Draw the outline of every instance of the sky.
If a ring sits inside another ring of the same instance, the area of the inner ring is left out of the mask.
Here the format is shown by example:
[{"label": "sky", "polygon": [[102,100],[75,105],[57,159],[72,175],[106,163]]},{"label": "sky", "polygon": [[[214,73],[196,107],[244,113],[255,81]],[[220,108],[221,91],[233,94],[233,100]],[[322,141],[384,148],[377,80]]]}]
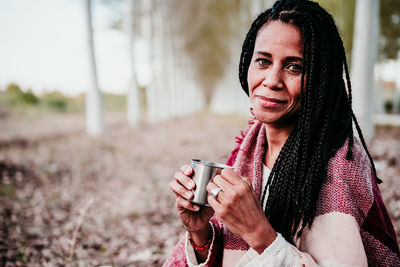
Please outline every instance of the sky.
[{"label": "sky", "polygon": [[[87,38],[84,13],[84,0],[0,0],[0,90],[4,90],[9,83],[14,82],[20,85],[24,89],[30,89],[39,94],[54,90],[58,90],[68,95],[75,95],[87,91],[90,87],[90,80],[87,47]],[[94,38],[99,82],[101,91],[121,94],[127,91],[131,70],[128,51],[128,39],[124,32],[110,29],[110,9],[100,4],[93,7]],[[141,43],[135,57],[136,67],[143,72],[138,74],[139,82],[143,85],[150,80],[146,57],[142,57],[146,44]],[[387,80],[395,80],[400,91],[400,61],[392,62],[382,67],[381,77]]]},{"label": "sky", "polygon": [[[30,88],[36,93],[42,93],[56,89],[68,95],[74,95],[86,91],[90,86],[86,28],[85,25],[84,0],[0,0],[0,89],[4,89],[9,83],[14,82],[18,84],[24,89]],[[130,67],[127,36],[121,31],[110,29],[110,15],[105,6],[95,6],[93,17],[95,34],[94,38],[99,80],[101,90],[114,93],[122,93],[126,92],[129,79]]]}]

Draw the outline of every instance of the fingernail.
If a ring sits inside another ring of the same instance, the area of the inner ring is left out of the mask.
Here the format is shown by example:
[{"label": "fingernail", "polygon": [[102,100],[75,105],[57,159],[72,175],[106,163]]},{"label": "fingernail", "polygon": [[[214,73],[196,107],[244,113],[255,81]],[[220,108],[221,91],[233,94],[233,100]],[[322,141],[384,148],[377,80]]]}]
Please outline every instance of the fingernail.
[{"label": "fingernail", "polygon": [[190,199],[192,198],[193,194],[192,192],[187,192],[189,193],[186,193],[187,198]]},{"label": "fingernail", "polygon": [[190,189],[192,189],[196,186],[195,185],[194,181],[190,181],[189,184]]},{"label": "fingernail", "polygon": [[197,211],[199,211],[200,207],[198,206],[194,206],[194,210]]},{"label": "fingernail", "polygon": [[186,175],[190,174],[191,169],[189,168],[191,167],[185,167],[185,170],[184,171]]}]

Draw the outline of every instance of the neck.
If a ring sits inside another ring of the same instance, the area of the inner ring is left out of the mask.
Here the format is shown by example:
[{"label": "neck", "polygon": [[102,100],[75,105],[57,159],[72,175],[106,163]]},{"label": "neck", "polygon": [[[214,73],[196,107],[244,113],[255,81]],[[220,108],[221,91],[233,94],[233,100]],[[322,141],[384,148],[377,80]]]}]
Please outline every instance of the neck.
[{"label": "neck", "polygon": [[265,124],[266,131],[267,147],[266,152],[264,158],[264,164],[271,170],[280,152],[287,139],[293,130],[294,125],[283,127],[270,124]]}]

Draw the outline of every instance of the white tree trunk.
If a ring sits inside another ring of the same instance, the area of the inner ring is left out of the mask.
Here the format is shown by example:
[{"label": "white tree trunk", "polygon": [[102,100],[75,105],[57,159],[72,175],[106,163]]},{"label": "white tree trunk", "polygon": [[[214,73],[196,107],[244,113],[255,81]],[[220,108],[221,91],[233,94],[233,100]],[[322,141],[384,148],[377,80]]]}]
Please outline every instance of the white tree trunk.
[{"label": "white tree trunk", "polygon": [[377,46],[379,23],[379,0],[357,0],[356,6],[355,23],[352,59],[352,70],[353,106],[354,112],[358,119],[361,128],[366,139],[370,139],[374,134],[374,126],[372,118],[374,106],[372,102],[374,91],[373,92],[374,78],[373,72],[377,53]]},{"label": "white tree trunk", "polygon": [[142,37],[147,45],[149,46],[149,54],[148,58],[150,62],[149,64],[151,75],[150,79],[149,84],[147,84],[145,92],[147,104],[146,108],[147,118],[150,121],[154,121],[156,117],[156,109],[154,101],[155,94],[154,89],[154,71],[153,54],[152,56],[153,50],[153,46],[152,42],[153,40],[152,25],[151,14],[152,4],[153,0],[141,0],[141,29]]},{"label": "white tree trunk", "polygon": [[158,40],[157,44],[160,58],[160,71],[158,74],[158,79],[159,81],[157,90],[158,94],[157,93],[159,108],[159,115],[158,119],[163,120],[167,119],[171,117],[171,109],[172,99],[171,80],[172,78],[168,69],[170,65],[171,60],[170,56],[171,52],[169,48],[168,39],[171,37],[169,31],[168,26],[172,22],[167,22],[166,9],[167,1],[163,1],[157,0],[157,7],[155,19],[156,19],[155,24],[157,27]]},{"label": "white tree trunk", "polygon": [[[193,70],[188,58],[183,55],[183,41],[180,36],[176,36],[176,28],[178,22],[170,19],[172,12],[177,10],[173,8],[181,8],[180,3],[176,1],[150,0],[142,0],[142,7],[141,30],[143,39],[149,44],[151,56],[149,56],[151,69],[151,79],[146,89],[147,109],[147,117],[150,122],[155,122],[167,119],[173,116],[188,115],[198,111],[204,107],[204,100],[198,85],[195,82]],[[182,13],[185,15],[190,16],[190,14]]]},{"label": "white tree trunk", "polygon": [[126,24],[126,30],[129,37],[129,50],[131,70],[131,78],[129,84],[127,95],[127,118],[129,126],[136,126],[140,124],[142,120],[142,105],[141,98],[140,89],[138,85],[136,71],[135,66],[134,49],[134,45],[137,38],[136,37],[137,32],[135,32],[134,25],[134,21],[139,21],[135,16],[135,7],[138,8],[134,4],[134,0],[126,0],[127,5]]},{"label": "white tree trunk", "polygon": [[151,76],[150,82],[146,88],[147,110],[147,117],[150,122],[155,122],[160,120],[161,107],[159,102],[160,100],[159,90],[160,86],[160,80],[161,64],[162,56],[159,50],[159,41],[160,36],[158,26],[156,23],[158,22],[155,14],[154,13],[157,8],[156,0],[142,0],[143,8],[142,10],[143,14],[142,20],[143,34],[144,38],[150,46],[149,50],[151,54],[150,56]]},{"label": "white tree trunk", "polygon": [[89,58],[91,81],[91,87],[86,95],[86,119],[87,133],[92,136],[101,135],[104,131],[104,117],[103,102],[102,95],[99,88],[97,74],[95,55],[93,37],[92,16],[91,11],[92,13],[91,0],[85,0],[85,13],[86,17],[87,37],[88,35],[87,43]]},{"label": "white tree trunk", "polygon": [[383,80],[382,75],[383,69],[381,65],[376,65],[375,68],[375,73],[376,73],[375,77],[376,81],[374,93],[375,94],[374,113],[375,113],[379,114],[384,113],[384,106],[383,87]]},{"label": "white tree trunk", "polygon": [[136,75],[135,73],[132,73],[127,94],[127,116],[128,124],[133,127],[139,125],[142,121],[142,105],[141,98],[140,89],[137,82]]},{"label": "white tree trunk", "polygon": [[165,63],[165,67],[169,78],[169,86],[170,93],[169,91],[170,103],[170,116],[175,116],[179,115],[177,107],[179,105],[178,98],[178,89],[177,85],[178,85],[176,72],[178,71],[176,61],[176,55],[175,47],[176,43],[174,41],[173,35],[175,28],[175,22],[171,21],[168,26],[167,30],[168,29],[165,42],[166,48],[166,53],[167,59]]}]

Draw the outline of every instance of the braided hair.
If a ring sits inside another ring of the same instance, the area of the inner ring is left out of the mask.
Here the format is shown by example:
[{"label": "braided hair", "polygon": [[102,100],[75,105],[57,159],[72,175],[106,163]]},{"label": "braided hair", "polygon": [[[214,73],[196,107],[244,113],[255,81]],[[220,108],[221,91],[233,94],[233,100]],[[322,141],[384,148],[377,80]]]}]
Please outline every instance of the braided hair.
[{"label": "braided hair", "polygon": [[[252,24],[243,44],[239,67],[239,77],[242,88],[249,96],[249,90],[247,80],[249,66],[251,61],[258,32],[263,25],[273,21],[278,21],[298,27],[303,37],[303,71],[301,79],[301,87],[300,108],[295,126],[282,148],[265,186],[269,186],[269,195],[265,209],[265,213],[269,221],[276,231],[281,233],[291,243],[297,232],[299,237],[305,226],[310,227],[315,216],[317,199],[322,185],[326,179],[329,160],[344,143],[348,138],[347,160],[353,160],[352,149],[354,140],[352,122],[355,124],[358,134],[370,160],[376,178],[376,171],[359,126],[351,107],[352,101],[351,86],[348,67],[343,43],[332,16],[316,3],[308,0],[278,0],[272,7],[259,15]],[[266,189],[260,203],[264,203]]]}]

